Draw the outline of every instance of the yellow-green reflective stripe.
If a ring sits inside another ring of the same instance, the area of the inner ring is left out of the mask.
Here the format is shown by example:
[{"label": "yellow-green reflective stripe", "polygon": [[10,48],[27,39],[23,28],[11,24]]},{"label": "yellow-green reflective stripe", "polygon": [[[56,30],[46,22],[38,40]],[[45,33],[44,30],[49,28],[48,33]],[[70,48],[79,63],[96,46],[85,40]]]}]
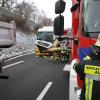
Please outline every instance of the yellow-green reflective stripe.
[{"label": "yellow-green reflective stripe", "polygon": [[88,78],[85,78],[85,82],[86,90],[85,95],[85,99],[88,100]]},{"label": "yellow-green reflective stripe", "polygon": [[93,80],[91,79],[85,78],[85,84],[86,88],[85,97],[86,100],[91,100],[92,96],[92,92]]},{"label": "yellow-green reflective stripe", "polygon": [[92,93],[93,81],[94,80],[90,79],[90,89],[89,94],[90,92],[89,96],[89,100],[91,100],[92,96]]}]

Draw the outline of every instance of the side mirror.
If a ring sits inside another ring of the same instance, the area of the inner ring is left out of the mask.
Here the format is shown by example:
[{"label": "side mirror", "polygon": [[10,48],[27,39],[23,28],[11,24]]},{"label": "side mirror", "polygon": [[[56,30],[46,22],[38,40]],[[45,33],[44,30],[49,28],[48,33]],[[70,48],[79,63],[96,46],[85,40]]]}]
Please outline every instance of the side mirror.
[{"label": "side mirror", "polygon": [[60,15],[54,19],[54,34],[59,36],[63,35],[64,31],[64,17],[61,15]]},{"label": "side mirror", "polygon": [[76,11],[79,7],[79,3],[75,3],[71,8],[70,11],[72,12]]},{"label": "side mirror", "polygon": [[55,5],[55,12],[56,14],[60,14],[64,12],[66,3],[62,0],[60,0],[56,2]]}]

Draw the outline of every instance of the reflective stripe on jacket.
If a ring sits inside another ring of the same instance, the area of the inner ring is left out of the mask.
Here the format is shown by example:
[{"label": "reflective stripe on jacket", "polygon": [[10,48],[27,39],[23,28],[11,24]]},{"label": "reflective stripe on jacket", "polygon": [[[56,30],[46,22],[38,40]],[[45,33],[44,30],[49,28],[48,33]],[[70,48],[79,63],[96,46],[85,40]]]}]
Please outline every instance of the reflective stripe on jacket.
[{"label": "reflective stripe on jacket", "polygon": [[86,87],[85,95],[85,99],[88,100],[93,100],[91,99],[92,97],[92,91],[93,85],[93,81],[100,81],[100,66],[86,65],[85,64],[84,71],[85,75],[86,73],[85,78],[85,89]]},{"label": "reflective stripe on jacket", "polygon": [[79,100],[99,100],[100,98],[100,59],[95,59],[94,61],[93,59],[91,64],[91,61],[91,60],[86,60],[79,63],[75,65],[75,70],[78,74],[80,77],[80,79],[84,80],[84,85],[82,90],[81,99]]}]

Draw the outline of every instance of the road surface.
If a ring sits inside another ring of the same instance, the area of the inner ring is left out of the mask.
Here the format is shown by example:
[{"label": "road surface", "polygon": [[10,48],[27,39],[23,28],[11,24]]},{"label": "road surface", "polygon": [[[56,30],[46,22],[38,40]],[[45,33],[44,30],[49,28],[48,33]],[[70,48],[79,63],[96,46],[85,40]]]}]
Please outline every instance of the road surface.
[{"label": "road surface", "polygon": [[63,72],[63,68],[65,64],[58,61],[54,63],[49,61],[48,59],[44,58],[40,58],[36,57],[32,54],[28,54],[30,55],[27,55],[16,58],[6,61],[4,66],[3,67],[3,74],[5,74],[9,75],[9,79],[7,80],[1,80],[0,78],[0,100],[69,100],[69,92],[68,94],[69,88],[69,76],[68,72],[67,74]]}]

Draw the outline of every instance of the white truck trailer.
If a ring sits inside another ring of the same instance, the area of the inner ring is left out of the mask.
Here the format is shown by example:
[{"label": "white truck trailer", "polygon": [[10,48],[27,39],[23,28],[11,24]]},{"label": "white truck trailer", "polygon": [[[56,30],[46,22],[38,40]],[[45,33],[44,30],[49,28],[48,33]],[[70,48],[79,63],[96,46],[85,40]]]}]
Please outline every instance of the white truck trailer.
[{"label": "white truck trailer", "polygon": [[[14,21],[12,21],[9,23],[1,22],[0,20],[0,73],[2,72],[2,66],[4,54],[1,53],[2,48],[8,48],[15,44],[16,38],[16,26]],[[1,80],[2,79],[8,78],[8,76],[4,76],[0,74],[0,76]]]}]

